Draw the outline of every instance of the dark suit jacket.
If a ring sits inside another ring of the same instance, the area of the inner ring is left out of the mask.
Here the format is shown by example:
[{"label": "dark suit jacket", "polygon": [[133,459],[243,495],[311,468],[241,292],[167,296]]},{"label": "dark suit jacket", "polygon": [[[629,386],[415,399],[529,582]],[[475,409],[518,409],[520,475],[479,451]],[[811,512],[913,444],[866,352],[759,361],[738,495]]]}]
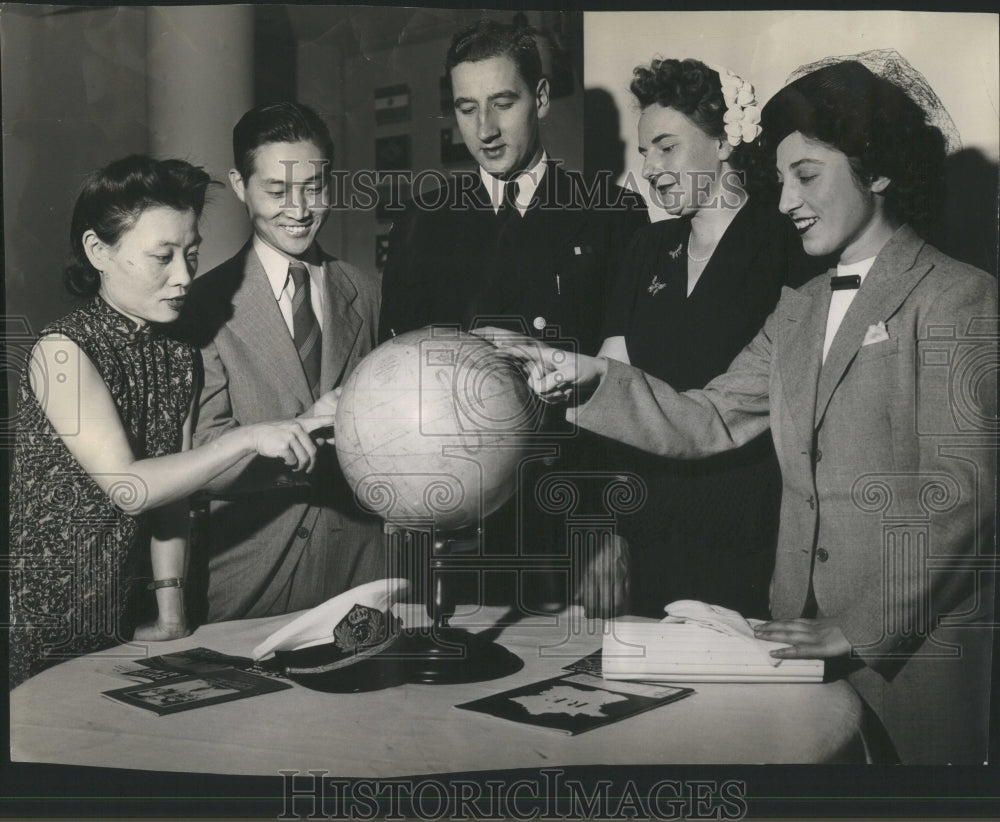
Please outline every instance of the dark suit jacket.
[{"label": "dark suit jacket", "polygon": [[[568,173],[550,160],[524,217],[513,215],[499,237],[499,222],[478,171],[458,176],[445,188],[415,199],[390,233],[389,254],[383,280],[379,336],[383,339],[431,324],[451,324],[467,329],[480,325],[496,325],[530,333],[549,342],[593,354],[600,347],[603,313],[612,287],[619,258],[635,229],[646,223],[645,205],[639,196],[614,186],[588,200],[589,193],[580,175]],[[565,528],[561,518],[541,513],[533,493],[541,473],[552,471],[555,453],[562,453],[561,469],[595,461],[593,455],[583,457],[580,437],[574,437],[572,450],[537,442],[540,447],[519,469],[518,496],[488,518],[483,528],[486,553],[555,553]],[[565,599],[568,581],[551,577],[547,584],[553,589],[539,597],[552,601]],[[548,414],[542,424],[549,428],[565,422]]]},{"label": "dark suit jacket", "polygon": [[[283,613],[315,605],[350,587],[385,575],[381,523],[359,512],[330,449],[323,449],[323,458],[309,481],[288,472],[280,461],[257,457],[242,461],[213,482],[208,555],[208,621]],[[202,445],[237,425],[293,418],[311,407],[312,396],[296,350],[252,243],[248,243],[236,256],[195,280],[188,297],[181,329],[201,347],[204,376],[193,444]],[[324,260],[328,296],[323,328],[320,393],[340,385],[374,344],[378,301],[378,280],[345,263],[329,257]]]},{"label": "dark suit jacket", "polygon": [[497,236],[498,221],[478,172],[451,181],[448,187],[414,199],[392,229],[383,281],[379,340],[430,324],[457,324],[467,329],[477,324],[519,325],[536,336],[572,338],[584,353],[595,353],[601,342],[603,312],[614,280],[618,259],[635,229],[646,222],[645,206],[639,196],[613,186],[611,191],[597,192],[593,202],[587,203],[588,191],[580,175],[568,173],[551,160],[524,218],[515,217],[499,242]]},{"label": "dark suit jacket", "polygon": [[941,254],[904,225],[881,251],[839,328],[824,364],[821,357],[831,293],[826,275],[795,291],[787,288],[763,328],[723,374],[703,389],[680,393],[636,369],[608,360],[608,373],[591,400],[569,415],[584,427],[667,457],[693,458],[731,449],[770,428],[782,471],[783,494],[776,564],[771,587],[771,608],[774,618],[801,617],[812,587],[820,616],[835,617],[857,652],[858,665],[849,678],[883,722],[905,763],[981,762],[986,752],[991,638],[988,631],[943,616],[950,613],[990,620],[993,580],[976,573],[976,559],[988,553],[993,534],[995,395],[996,279]]}]

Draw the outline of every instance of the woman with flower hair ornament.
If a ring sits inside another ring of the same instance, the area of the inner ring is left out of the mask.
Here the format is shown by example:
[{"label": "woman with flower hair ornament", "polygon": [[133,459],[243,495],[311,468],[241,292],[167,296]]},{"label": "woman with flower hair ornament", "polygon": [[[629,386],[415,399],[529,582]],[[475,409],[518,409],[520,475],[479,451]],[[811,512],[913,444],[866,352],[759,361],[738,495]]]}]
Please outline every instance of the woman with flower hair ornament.
[{"label": "woman with flower hair ornament", "polygon": [[[836,255],[837,267],[796,290],[784,289],[774,313],[725,371],[702,390],[677,391],[665,382],[612,359],[586,357],[497,338],[530,367],[532,387],[544,398],[559,399],[571,388],[582,403],[566,412],[579,426],[665,457],[695,459],[730,450],[770,430],[783,476],[781,519],[770,600],[773,619],[754,628],[757,637],[783,645],[769,653],[778,659],[827,659],[827,678],[846,676],[869,709],[866,739],[873,759],[911,764],[984,764],[988,750],[995,551],[997,285],[994,276],[938,252],[921,237],[940,207],[946,142],[922,94],[911,94],[911,82],[884,79],[855,56],[799,75],[772,98],[762,112],[763,143],[782,187],[778,208],[794,225],[809,255]],[[905,63],[916,89],[922,79]]]},{"label": "woman with flower hair ornament", "polygon": [[[654,223],[637,232],[624,258],[606,321],[601,354],[629,363],[681,389],[701,388],[722,371],[752,337],[776,303],[783,285],[797,286],[821,269],[804,254],[793,227],[779,213],[759,157],[760,114],[752,85],[725,68],[712,68],[697,60],[656,59],[634,70],[631,88],[641,110],[638,126],[643,175],[649,183],[652,200],[678,218]],[[773,566],[781,481],[770,438],[762,437],[739,450],[699,463],[657,459],[635,451],[615,450],[611,467],[628,467],[644,476],[649,499],[637,513],[619,518],[619,530],[630,546],[628,561],[593,563],[591,576],[629,563],[630,612],[662,617],[664,605],[678,599],[696,599],[729,607],[754,618],[768,616],[767,588]],[[589,589],[603,590],[595,579]]]}]

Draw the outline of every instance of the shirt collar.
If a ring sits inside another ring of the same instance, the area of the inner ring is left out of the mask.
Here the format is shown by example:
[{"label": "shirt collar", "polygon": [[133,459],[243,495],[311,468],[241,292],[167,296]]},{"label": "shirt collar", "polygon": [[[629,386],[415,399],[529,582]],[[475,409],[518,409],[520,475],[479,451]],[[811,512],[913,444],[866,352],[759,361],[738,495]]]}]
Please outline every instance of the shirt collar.
[{"label": "shirt collar", "polygon": [[[285,288],[288,277],[288,268],[292,260],[282,254],[263,241],[259,236],[255,235],[253,239],[253,247],[262,265],[276,300],[280,299],[281,295]],[[311,279],[315,279],[314,274],[318,267],[314,264],[303,261],[298,261],[306,265]]]},{"label": "shirt collar", "polygon": [[[516,200],[519,212],[523,215],[529,206],[540,183],[546,171],[548,158],[547,153],[543,150],[540,160],[532,167],[523,171],[512,179],[518,182],[518,192]],[[480,166],[479,170],[482,181],[488,192],[494,211],[498,211],[503,201],[504,181],[493,175]]]},{"label": "shirt collar", "polygon": [[876,255],[850,264],[838,264],[837,269],[837,276],[848,276],[855,275],[860,276],[862,283],[875,261]]}]

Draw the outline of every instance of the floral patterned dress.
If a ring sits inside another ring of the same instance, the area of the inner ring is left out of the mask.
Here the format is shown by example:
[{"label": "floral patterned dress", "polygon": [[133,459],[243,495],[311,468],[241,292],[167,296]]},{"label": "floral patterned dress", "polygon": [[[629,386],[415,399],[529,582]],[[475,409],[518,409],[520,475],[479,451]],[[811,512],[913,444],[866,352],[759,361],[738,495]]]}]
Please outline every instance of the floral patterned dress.
[{"label": "floral patterned dress", "polygon": [[[143,517],[123,514],[75,459],[49,421],[30,386],[26,368],[20,382],[10,494],[11,611],[10,670],[12,688],[39,671],[66,659],[131,640],[139,597],[145,587],[136,580],[137,562],[149,548],[149,535]],[[140,327],[98,298],[46,328],[41,335],[64,335],[74,341],[98,370],[111,394],[136,458],[160,456],[181,451],[183,423],[189,411],[194,387],[194,348],[166,336],[157,326]],[[42,384],[64,381],[74,359],[55,350],[45,363]],[[113,478],[115,488],[140,498],[147,491],[133,475]]]}]

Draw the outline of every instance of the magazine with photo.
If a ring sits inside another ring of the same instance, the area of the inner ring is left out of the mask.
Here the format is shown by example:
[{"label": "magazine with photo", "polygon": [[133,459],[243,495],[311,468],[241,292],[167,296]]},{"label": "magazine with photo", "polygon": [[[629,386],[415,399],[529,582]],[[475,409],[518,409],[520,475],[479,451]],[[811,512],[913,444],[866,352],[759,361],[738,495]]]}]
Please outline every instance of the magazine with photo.
[{"label": "magazine with photo", "polygon": [[137,660],[138,664],[147,668],[187,675],[205,674],[234,669],[245,671],[262,676],[281,679],[285,678],[282,672],[275,667],[273,661],[256,662],[249,657],[230,655],[202,647],[198,647],[183,651]]},{"label": "magazine with photo", "polygon": [[690,688],[620,682],[598,682],[591,673],[575,673],[545,680],[456,706],[461,709],[484,713],[507,720],[550,729],[573,735],[585,732],[687,697],[695,691]]},{"label": "magazine with photo", "polygon": [[225,669],[208,674],[200,675],[180,676],[159,682],[143,683],[103,692],[104,696],[116,701],[153,712],[161,716],[287,689],[292,685],[271,678],[233,669]]},{"label": "magazine with photo", "polygon": [[140,664],[116,664],[113,669],[114,673],[134,681],[145,682],[161,682],[183,678],[185,674],[174,671],[150,667]]}]

